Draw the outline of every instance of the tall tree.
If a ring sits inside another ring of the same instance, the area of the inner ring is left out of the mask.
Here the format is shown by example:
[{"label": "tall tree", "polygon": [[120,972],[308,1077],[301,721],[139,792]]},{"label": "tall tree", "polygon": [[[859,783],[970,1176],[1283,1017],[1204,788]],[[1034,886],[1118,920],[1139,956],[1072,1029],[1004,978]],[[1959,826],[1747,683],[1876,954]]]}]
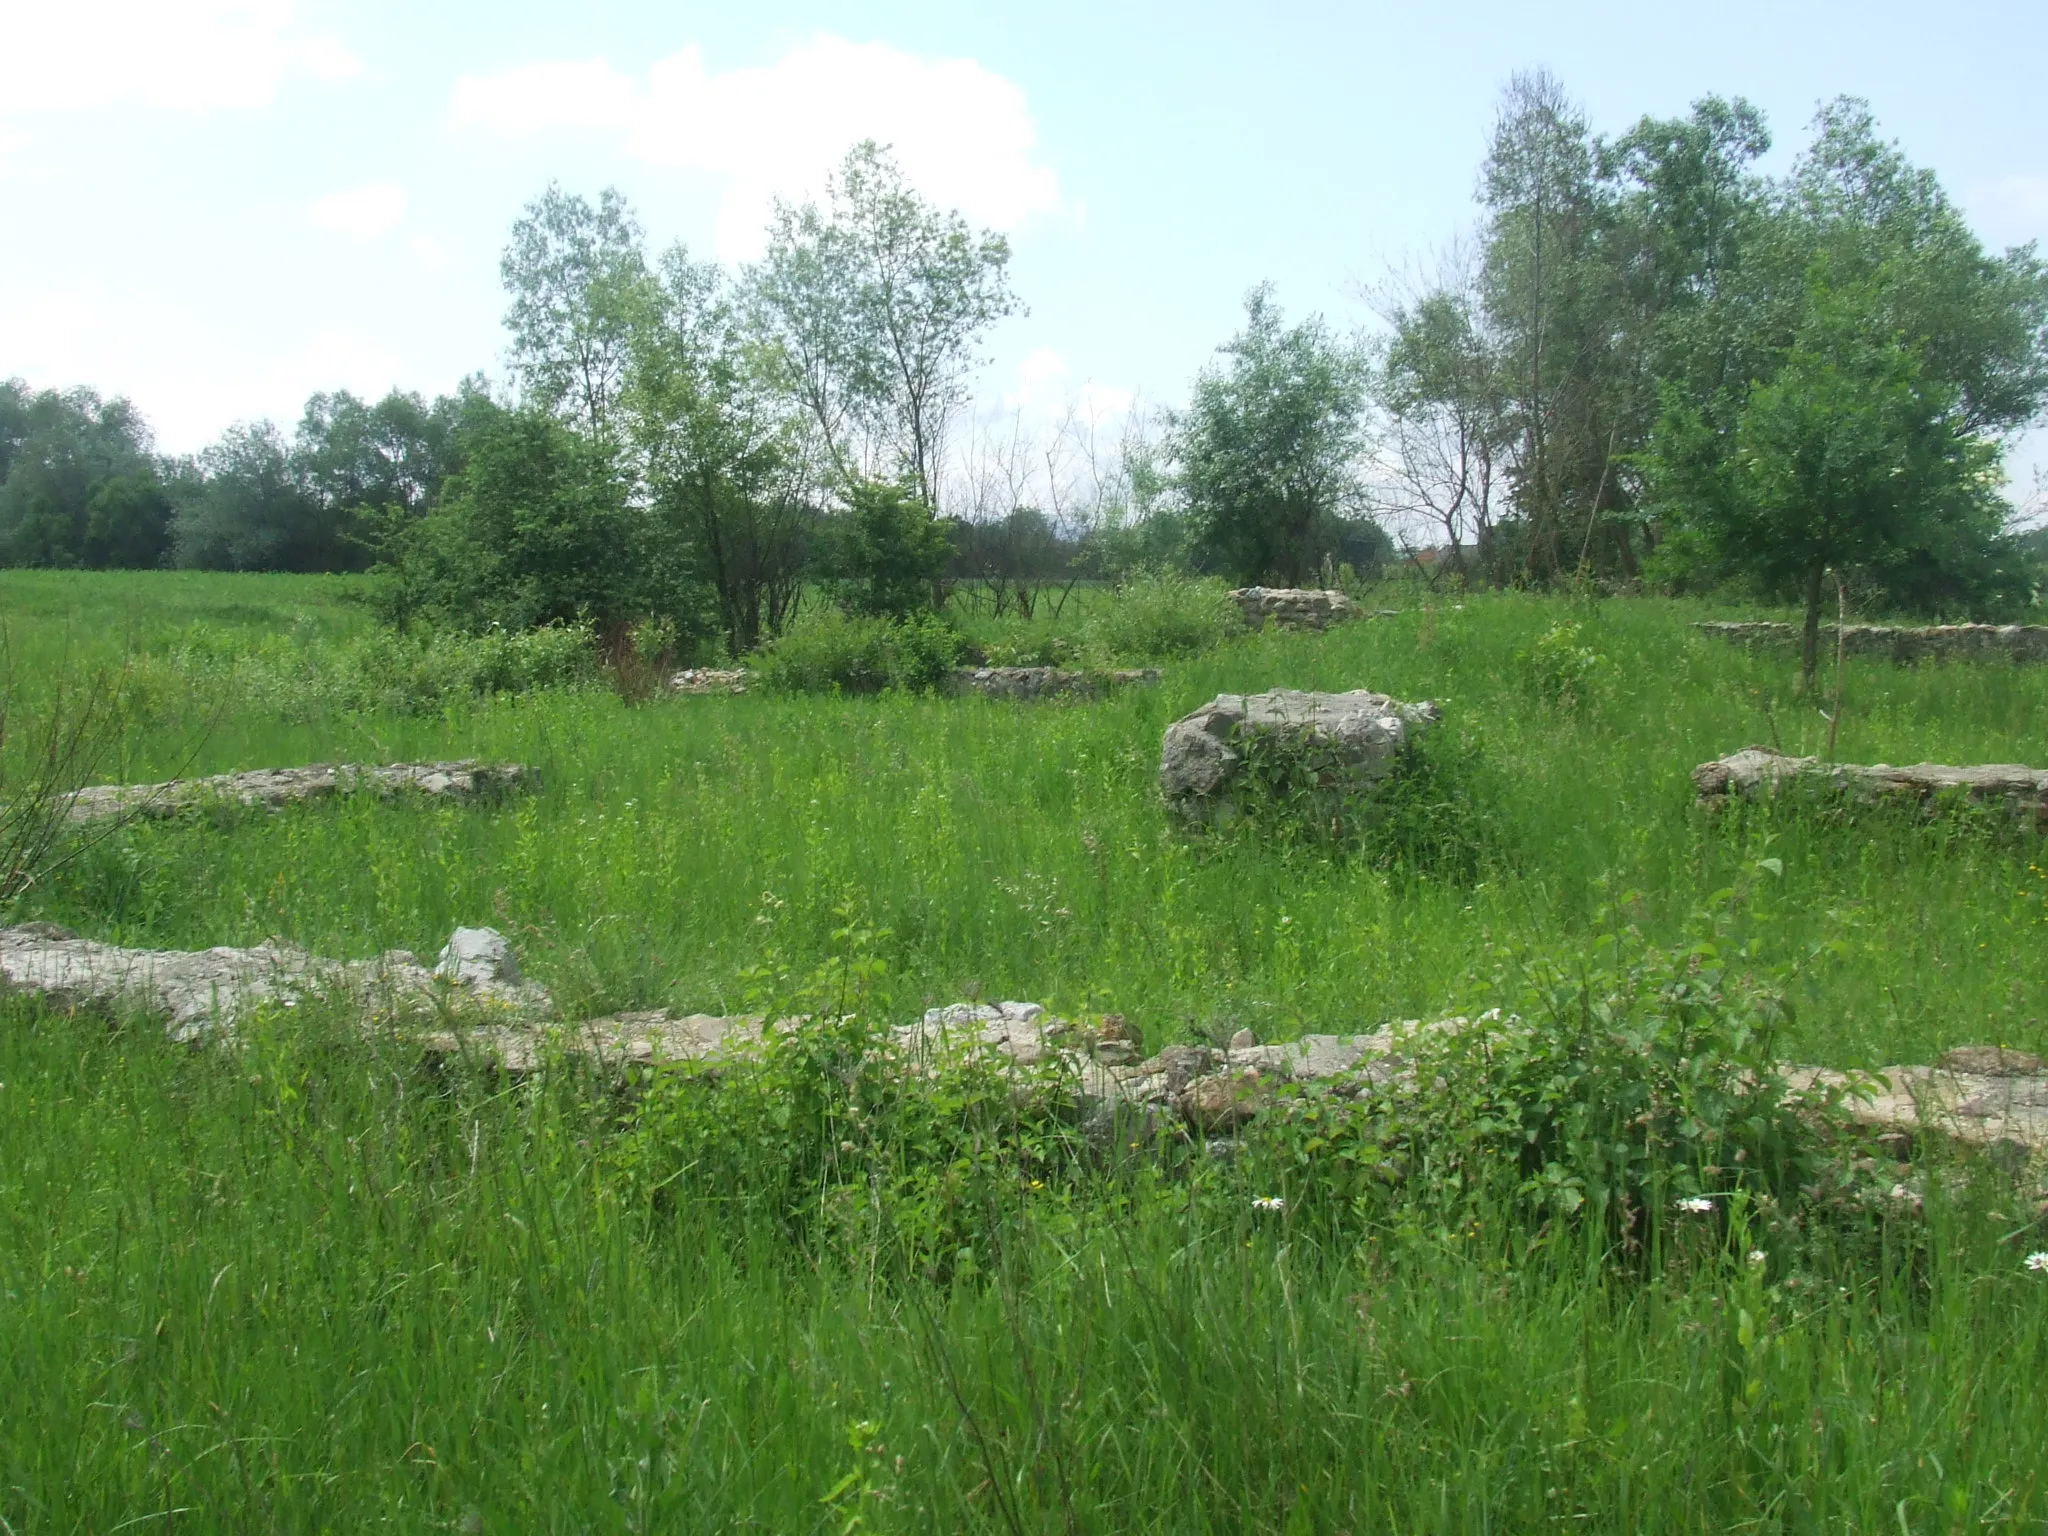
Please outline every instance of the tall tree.
[{"label": "tall tree", "polygon": [[941,470],[948,426],[963,402],[980,341],[990,325],[1019,309],[1008,279],[1009,246],[999,233],[972,230],[958,213],[942,213],[913,190],[887,150],[868,140],[852,149],[827,186],[825,201],[775,209],[767,255],[752,275],[757,314],[781,361],[788,387],[805,405],[842,480],[877,474],[901,479],[918,501],[933,509],[942,506]]},{"label": "tall tree", "polygon": [[[71,567],[104,563],[93,533],[95,497],[119,499],[140,515],[157,514],[160,556],[162,506],[148,428],[127,399],[103,399],[90,389],[30,391],[22,381],[0,381],[0,560],[8,564]],[[135,492],[109,490],[115,481],[136,483]],[[134,556],[141,546],[123,541],[123,556]]]},{"label": "tall tree", "polygon": [[348,514],[392,507],[417,516],[433,502],[450,467],[451,436],[462,407],[458,398],[442,396],[430,404],[419,395],[394,390],[373,404],[342,390],[310,396],[295,435],[294,458],[307,485],[331,509]]},{"label": "tall tree", "polygon": [[1298,586],[1340,539],[1343,518],[1363,506],[1361,462],[1366,445],[1364,409],[1368,366],[1363,350],[1336,337],[1318,316],[1288,328],[1267,284],[1248,294],[1244,329],[1222,348],[1223,359],[1197,377],[1189,406],[1172,421],[1170,445],[1180,491],[1205,557],[1248,583],[1275,578]]},{"label": "tall tree", "polygon": [[617,189],[604,188],[595,205],[551,183],[515,223],[499,269],[511,302],[504,321],[511,334],[510,362],[529,399],[543,408],[559,413],[596,440],[610,441],[635,329],[644,319],[650,284],[638,221]]},{"label": "tall tree", "polygon": [[343,541],[344,519],[326,507],[301,478],[289,443],[273,422],[260,421],[235,425],[172,476],[171,491],[177,509],[173,527],[176,564],[193,569],[308,572],[343,569],[361,556]]},{"label": "tall tree", "polygon": [[1648,459],[1653,483],[1672,512],[1704,536],[1722,557],[1769,588],[1797,594],[1804,607],[1802,672],[1809,685],[1814,677],[1827,572],[1860,568],[1880,580],[1901,569],[1917,576],[1927,564],[1990,559],[1995,566],[2006,508],[1998,494],[1996,446],[1973,429],[1960,388],[1934,374],[1922,350],[1890,332],[1882,290],[1867,283],[1832,284],[1825,266],[1815,272],[1806,319],[1769,379],[1750,385],[1723,440],[1698,410],[1677,403],[1661,424]]},{"label": "tall tree", "polygon": [[697,568],[713,587],[727,646],[737,657],[784,630],[800,600],[808,542],[815,514],[804,493],[814,477],[805,463],[806,440],[796,403],[773,389],[769,367],[722,272],[710,264],[693,262],[679,245],[661,261],[659,318],[637,331],[626,398],[643,475],[655,508],[678,529],[695,551]]}]

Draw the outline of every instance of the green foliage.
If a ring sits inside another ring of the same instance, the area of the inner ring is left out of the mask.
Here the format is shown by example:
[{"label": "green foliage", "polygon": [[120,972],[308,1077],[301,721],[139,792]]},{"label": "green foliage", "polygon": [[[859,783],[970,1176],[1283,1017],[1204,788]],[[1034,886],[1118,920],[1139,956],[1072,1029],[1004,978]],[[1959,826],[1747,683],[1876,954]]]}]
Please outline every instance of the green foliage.
[{"label": "green foliage", "polygon": [[1369,778],[1332,750],[1273,733],[1256,732],[1238,741],[1245,760],[1229,823],[1237,835],[1277,846],[1301,846],[1395,874],[1468,885],[1505,866],[1510,843],[1495,775],[1478,745],[1438,725],[1416,734],[1397,762],[1381,776]]},{"label": "green foliage", "polygon": [[1246,631],[1242,614],[1221,581],[1164,570],[1145,573],[1117,585],[1110,597],[1098,604],[1078,628],[1080,652],[1092,665],[1120,666],[1177,660],[1201,654]]},{"label": "green foliage", "polygon": [[1358,459],[1362,449],[1366,366],[1361,354],[1335,337],[1319,318],[1285,329],[1268,285],[1247,296],[1245,330],[1221,349],[1227,361],[1197,377],[1189,407],[1175,419],[1172,451],[1181,492],[1203,556],[1246,584],[1276,578],[1284,585],[1302,586],[1339,539],[1339,525],[1359,498]]},{"label": "green foliage", "polygon": [[853,615],[904,621],[938,607],[940,581],[951,554],[950,529],[902,487],[864,479],[851,485],[835,531],[834,588],[842,605]]},{"label": "green foliage", "polygon": [[1839,1091],[1793,1097],[1782,1071],[1787,978],[1729,934],[1726,916],[1702,920],[1695,937],[1671,951],[1659,950],[1628,929],[1603,933],[1581,957],[1517,954],[1499,976],[1507,1006],[1458,1029],[1423,1029],[1403,1048],[1415,1070],[1318,1126],[1317,1136],[1346,1142],[1345,1162],[1372,1170],[1439,1219],[1470,1207],[1522,1209],[1536,1220],[1590,1219],[1604,1242],[1637,1253],[1688,1221],[1678,1201],[1708,1199],[1723,1215],[1757,1205],[1798,1214],[1830,1165]]},{"label": "green foliage", "polygon": [[1599,685],[1607,659],[1591,647],[1581,644],[1583,625],[1564,621],[1545,631],[1515,658],[1532,690],[1539,699],[1568,709],[1589,701]]},{"label": "green foliage", "polygon": [[20,380],[0,380],[0,563],[22,566],[156,565],[165,552],[169,506],[151,458],[149,431],[128,400],[104,400],[89,389],[31,391]]},{"label": "green foliage", "polygon": [[768,692],[797,693],[831,692],[868,693],[890,688],[922,693],[937,688],[962,661],[966,649],[960,636],[940,618],[928,613],[908,620],[851,616],[827,608],[798,622],[754,657],[751,663],[754,685]]},{"label": "green foliage", "polygon": [[492,695],[577,687],[595,681],[598,659],[592,631],[581,624],[514,631],[494,627],[475,634],[417,626],[405,634],[380,629],[338,644],[313,644],[288,633],[267,634],[254,642],[218,626],[194,625],[159,652],[137,663],[137,686],[162,693],[181,685],[209,698],[231,698],[289,721],[316,721],[334,713],[431,716]]},{"label": "green foliage", "polygon": [[979,342],[990,326],[1019,308],[1008,278],[1009,244],[1000,233],[972,230],[960,213],[939,211],[912,187],[888,149],[869,139],[853,146],[828,180],[823,201],[775,206],[764,258],[748,277],[752,323],[787,395],[811,420],[837,483],[864,479],[861,466],[878,466],[917,502],[936,508],[946,424],[963,405]]},{"label": "green foliage", "polygon": [[465,466],[448,484],[442,503],[428,516],[390,523],[381,551],[385,565],[378,600],[384,614],[404,624],[416,617],[473,632],[585,623],[610,636],[649,616],[670,621],[684,634],[701,631],[702,593],[670,528],[631,501],[614,461],[603,448],[537,411],[510,411],[478,401],[462,436]]}]

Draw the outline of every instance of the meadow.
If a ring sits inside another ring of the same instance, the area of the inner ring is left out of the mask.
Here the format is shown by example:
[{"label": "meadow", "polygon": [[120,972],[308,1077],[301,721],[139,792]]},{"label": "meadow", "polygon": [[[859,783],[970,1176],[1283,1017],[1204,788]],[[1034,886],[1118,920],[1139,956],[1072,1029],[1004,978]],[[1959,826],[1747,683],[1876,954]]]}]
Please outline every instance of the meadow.
[{"label": "meadow", "polygon": [[[401,1049],[316,1017],[272,1020],[232,1051],[182,1051],[140,1020],[115,1028],[14,1001],[0,1030],[0,1530],[1301,1530],[2039,1530],[2046,1519],[2048,1276],[2023,1269],[2031,1193],[1995,1171],[1934,1157],[1922,1210],[1848,1238],[1781,1247],[1731,1219],[1715,1238],[1619,1269],[1597,1239],[1493,1216],[1305,1222],[1251,1205],[1300,1175],[1261,1159],[989,1179],[952,1141],[959,1262],[903,1268],[792,1227],[744,1169],[679,1166],[647,1194],[646,1130],[602,1083],[431,1076]],[[1688,779],[1695,764],[1753,742],[1816,752],[1829,733],[1788,652],[1742,652],[1689,630],[1709,609],[1661,599],[1399,595],[1399,614],[1316,635],[1261,633],[1167,665],[1163,682],[1079,705],[905,696],[622,698],[599,684],[446,701],[430,712],[281,701],[265,676],[374,637],[348,578],[3,572],[0,599],[19,710],[92,665],[121,665],[128,727],[101,776],[122,781],[295,763],[477,756],[537,765],[543,791],[495,810],[343,801],[288,812],[127,826],[33,889],[18,912],[120,943],[191,947],[285,938],[338,958],[437,948],[456,923],[498,926],[567,1007],[737,1012],[854,958],[867,1011],[887,1020],[976,997],[1126,1013],[1148,1042],[1286,1037],[1494,1007],[1529,954],[1573,963],[1615,937],[1668,949],[1706,932],[1786,988],[1788,1055],[1843,1068],[1920,1060],[1960,1042],[2048,1051],[2048,883],[2038,845],[1983,822],[1699,812]],[[1167,825],[1153,784],[1162,727],[1220,690],[1371,688],[1443,704],[1477,851],[1458,870],[1370,857],[1313,840],[1186,836]],[[2048,760],[2048,669],[1848,662],[1837,753],[1852,762]]]}]

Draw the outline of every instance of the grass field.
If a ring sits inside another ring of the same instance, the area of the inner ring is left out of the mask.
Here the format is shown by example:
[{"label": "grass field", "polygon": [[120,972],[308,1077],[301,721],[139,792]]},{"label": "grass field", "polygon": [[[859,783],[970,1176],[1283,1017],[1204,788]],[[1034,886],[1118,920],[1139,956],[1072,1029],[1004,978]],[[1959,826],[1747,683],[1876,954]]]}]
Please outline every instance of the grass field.
[{"label": "grass field", "polygon": [[[653,1202],[621,1170],[616,1102],[563,1076],[538,1085],[424,1081],[412,1062],[314,1019],[263,1028],[241,1052],[184,1053],[145,1025],[115,1030],[12,1003],[0,1043],[0,1530],[1625,1530],[2039,1530],[2048,1519],[2048,1275],[2023,1271],[2021,1192],[1961,1166],[1930,1189],[1923,1218],[1751,1265],[1741,1231],[1632,1276],[1552,1232],[1394,1221],[1316,1230],[1251,1210],[1261,1168],[1116,1173],[979,1190],[969,1270],[892,1276],[841,1246],[793,1240],[774,1209],[686,1170]],[[473,755],[537,764],[544,792],[498,811],[342,802],[277,815],[129,827],[32,893],[22,912],[118,942],[194,947],[283,936],[335,957],[436,948],[456,923],[492,923],[571,1006],[739,1011],[774,973],[807,974],[861,928],[881,1015],[976,996],[1125,1011],[1153,1044],[1250,1027],[1266,1040],[1493,1005],[1516,953],[1576,956],[1622,924],[1672,944],[1712,906],[1755,961],[1790,975],[1793,1055],[1841,1067],[1920,1059],[1963,1041],[2048,1051],[2048,885],[2036,847],[1983,826],[1697,813],[1691,767],[1751,742],[1817,751],[1828,726],[1793,690],[1795,658],[1695,639],[1685,604],[1474,596],[1319,635],[1258,635],[1169,667],[1163,684],[1084,706],[912,698],[673,698],[630,707],[600,688],[523,693],[422,714],[276,709],[227,664],[181,671],[180,646],[202,625],[209,651],[340,647],[373,627],[343,579],[2,572],[12,675],[30,705],[60,671],[129,657],[133,724],[107,776]],[[1153,788],[1162,726],[1215,693],[1286,685],[1436,698],[1467,755],[1487,841],[1477,879],[1453,879],[1251,838],[1191,840],[1168,829]],[[2048,762],[2048,669],[1849,662],[1838,754],[1851,761]],[[1539,638],[1564,623],[1596,660],[1561,702]]]}]

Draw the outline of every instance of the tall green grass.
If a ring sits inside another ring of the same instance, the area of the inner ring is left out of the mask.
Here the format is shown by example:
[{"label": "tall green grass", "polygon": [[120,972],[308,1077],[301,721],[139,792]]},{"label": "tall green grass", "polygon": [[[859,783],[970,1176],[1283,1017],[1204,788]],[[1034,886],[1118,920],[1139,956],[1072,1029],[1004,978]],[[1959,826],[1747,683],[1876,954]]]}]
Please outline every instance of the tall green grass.
[{"label": "tall green grass", "polygon": [[[1277,1161],[1083,1160],[1058,1179],[958,1148],[922,1171],[960,1250],[904,1265],[854,1243],[807,1240],[737,1167],[667,1169],[649,1192],[632,1102],[565,1069],[522,1084],[442,1070],[311,1009],[258,1022],[235,1049],[175,1048],[149,1023],[121,1026],[0,1004],[0,1531],[1004,1531],[2039,1530],[2048,1513],[2038,1448],[2048,1441],[2048,1276],[2024,1269],[2038,1191],[1968,1162],[1923,1167],[1924,1213],[1901,1201],[1840,1245],[1816,1233],[1754,1265],[1738,1221],[1632,1265],[1502,1208],[1314,1221]],[[914,698],[681,698],[632,707],[591,688],[451,702],[437,716],[320,706],[284,720],[261,700],[161,689],[120,746],[119,775],[473,754],[538,764],[545,791],[495,811],[344,801],[290,812],[130,827],[32,893],[26,912],[120,941],[202,946],[282,935],[336,956],[435,947],[454,923],[494,922],[572,1007],[659,1003],[727,1011],[760,1001],[764,972],[806,973],[861,928],[872,1006],[886,1018],[967,995],[1122,1009],[1157,1043],[1249,1025],[1268,1038],[1490,1004],[1520,951],[1570,958],[1622,923],[1669,943],[1703,906],[1734,907],[1752,956],[1797,975],[1791,1048],[1841,1066],[1917,1057],[1967,1039],[2041,1048],[2048,885],[2034,847],[1998,827],[1694,811],[1690,767],[1754,740],[1814,751],[1827,727],[1791,690],[1795,660],[1695,640],[1683,605],[1494,597],[1418,608],[1321,636],[1257,635],[1178,662],[1160,687],[1073,706]],[[1499,834],[1478,869],[1439,876],[1311,843],[1187,837],[1166,825],[1151,780],[1163,724],[1216,692],[1283,685],[1439,698]],[[268,578],[3,575],[0,602],[15,656],[51,666],[171,652],[192,626],[341,644],[367,632],[345,584]],[[1840,751],[1860,760],[2044,760],[2048,672],[2010,667],[1895,668],[1852,662]]]},{"label": "tall green grass", "polygon": [[[291,723],[230,697],[162,701],[108,772],[132,778],[303,762],[478,755],[534,762],[548,778],[542,796],[497,813],[346,803],[233,823],[135,827],[36,894],[32,913],[123,941],[203,946],[280,935],[336,955],[436,947],[455,923],[491,922],[514,934],[536,972],[578,1003],[730,1010],[771,941],[794,961],[820,954],[849,899],[889,940],[897,1008],[996,995],[1123,1009],[1157,1040],[1251,1028],[1267,1039],[1487,1004],[1494,948],[1581,944],[1611,909],[1660,938],[1767,856],[1784,870],[1768,893],[1778,958],[1803,968],[1791,1043],[1814,1060],[1876,1066],[1974,1039],[2048,1050],[2048,888],[2034,847],[1971,824],[1828,823],[1797,815],[1701,816],[1687,778],[1694,764],[1751,742],[1818,751],[1827,729],[1816,708],[1793,698],[1795,658],[1695,638],[1685,605],[1616,599],[1591,607],[1505,595],[1411,611],[1321,635],[1257,635],[1170,667],[1163,685],[1080,706],[918,698],[678,698],[632,707],[598,691],[453,702],[434,717],[318,709]],[[1483,768],[1497,857],[1473,879],[1431,878],[1308,847],[1185,837],[1161,816],[1152,779],[1163,725],[1218,690],[1366,687],[1445,703],[1446,729]],[[2048,669],[1996,665],[1897,667],[1851,660],[1839,750],[1848,760],[2048,761]],[[242,577],[240,605],[285,625],[347,627],[326,584]],[[1546,682],[1537,642],[1567,619],[1598,662],[1564,699]],[[160,575],[138,646],[176,635],[180,577]],[[217,625],[221,587],[196,581],[185,595]],[[130,643],[79,618],[72,645]],[[106,598],[97,577],[75,578],[82,615]],[[13,628],[54,652],[49,616]]]},{"label": "tall green grass", "polygon": [[1727,1531],[2037,1529],[2048,1508],[2038,1450],[2048,1436],[2048,1276],[2025,1271],[1991,1192],[1962,1177],[1877,1252],[1771,1271],[1748,1263],[1740,1233],[1710,1238],[1647,1278],[1623,1279],[1592,1254],[1485,1223],[1333,1243],[1251,1203],[1252,1183],[1160,1180],[1141,1166],[1057,1193],[994,1193],[973,1272],[929,1280],[791,1248],[768,1216],[737,1217],[701,1182],[655,1208],[625,1197],[605,1166],[616,1106],[563,1077],[522,1087],[420,1074],[414,1059],[295,1018],[289,1035],[258,1027],[243,1050],[190,1053],[146,1026],[112,1032],[11,1005],[0,1034],[0,1515],[11,1531],[887,1531]]}]

